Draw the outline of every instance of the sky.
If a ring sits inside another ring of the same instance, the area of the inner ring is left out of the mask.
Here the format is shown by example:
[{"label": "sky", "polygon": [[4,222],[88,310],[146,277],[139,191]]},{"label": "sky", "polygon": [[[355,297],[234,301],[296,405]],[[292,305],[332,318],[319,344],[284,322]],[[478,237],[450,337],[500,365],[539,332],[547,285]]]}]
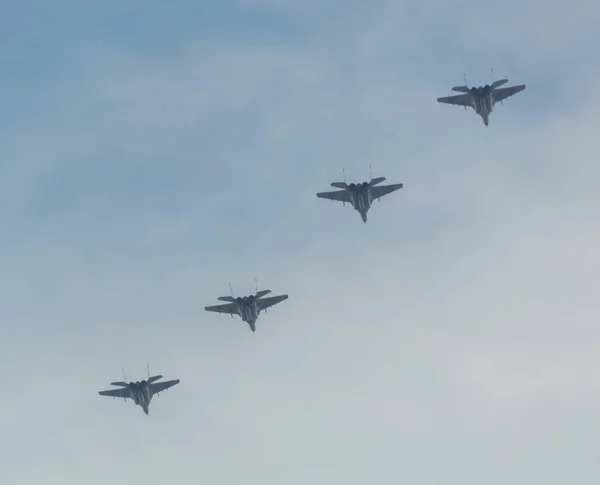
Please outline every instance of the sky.
[{"label": "sky", "polygon": [[[599,4],[593,0],[484,3],[475,1],[223,0],[218,2],[137,0],[25,0],[0,4],[0,224],[0,369],[0,480],[3,485],[147,484],[174,483],[324,485],[484,485],[593,484],[600,479],[598,456],[600,418],[600,277],[600,238],[597,143],[600,126]],[[496,76],[528,88],[495,108],[487,128],[473,111],[436,103],[456,85],[490,83],[492,67]],[[366,225],[352,209],[314,196],[344,176],[351,182],[381,176],[405,186],[374,205]],[[256,277],[259,286],[290,297],[259,318],[255,334],[241,320],[203,311],[232,287],[236,296],[254,293]],[[148,417],[133,403],[97,396],[114,381],[145,378],[149,371],[182,382],[152,401]]]}]

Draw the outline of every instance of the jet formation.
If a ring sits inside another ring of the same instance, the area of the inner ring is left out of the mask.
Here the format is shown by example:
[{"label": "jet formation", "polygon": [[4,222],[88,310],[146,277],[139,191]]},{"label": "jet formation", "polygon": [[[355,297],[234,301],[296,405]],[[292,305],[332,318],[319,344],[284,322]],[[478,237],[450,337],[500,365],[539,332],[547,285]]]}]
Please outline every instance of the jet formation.
[{"label": "jet formation", "polygon": [[[492,68],[492,83],[481,87],[469,87],[464,73],[465,86],[452,87],[452,90],[463,94],[452,96],[437,98],[437,102],[472,108],[482,118],[484,125],[489,126],[489,117],[493,110],[495,104],[525,89],[526,84],[501,88],[504,84],[508,83],[508,78],[494,81]],[[360,215],[363,222],[367,223],[367,216],[373,201],[402,188],[404,184],[379,185],[387,179],[384,177],[372,178],[361,183],[332,182],[331,186],[341,190],[316,193],[317,197],[350,204]],[[259,291],[256,283],[256,294],[234,298],[230,283],[231,296],[223,296],[216,298],[227,303],[205,307],[205,311],[239,316],[243,322],[247,323],[254,334],[256,330],[256,322],[261,312],[287,299],[287,294],[269,297],[264,297],[272,291],[268,289]],[[156,382],[163,377],[159,375],[151,377],[148,367],[148,380],[127,383],[124,375],[124,381],[110,383],[120,389],[100,391],[99,395],[133,400],[134,404],[141,406],[147,416],[149,412],[149,406],[153,396],[179,383],[179,379],[163,382]]]},{"label": "jet formation", "polygon": [[493,80],[493,69],[492,71],[492,84],[478,87],[469,88],[464,72],[463,74],[465,85],[453,87],[453,91],[465,93],[465,94],[437,98],[437,102],[453,105],[466,107],[472,107],[477,114],[480,115],[486,127],[489,125],[489,117],[493,110],[495,104],[500,101],[501,105],[503,100],[525,89],[525,84],[509,87],[501,88],[499,87],[507,83],[509,79]]},{"label": "jet formation", "polygon": [[114,382],[111,383],[112,386],[118,386],[121,388],[104,391],[98,391],[101,396],[109,396],[115,398],[132,399],[135,405],[140,405],[147,416],[149,413],[149,406],[153,396],[158,394],[179,383],[179,379],[157,383],[155,382],[161,379],[163,375],[158,375],[150,377],[148,367],[148,379],[140,381],[127,383],[124,374],[124,381]]}]

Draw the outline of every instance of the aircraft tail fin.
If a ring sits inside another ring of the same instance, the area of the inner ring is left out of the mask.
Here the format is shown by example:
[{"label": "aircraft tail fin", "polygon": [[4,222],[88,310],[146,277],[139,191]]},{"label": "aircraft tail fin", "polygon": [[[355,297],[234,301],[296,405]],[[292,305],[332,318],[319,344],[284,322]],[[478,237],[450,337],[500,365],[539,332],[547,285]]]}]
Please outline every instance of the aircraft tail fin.
[{"label": "aircraft tail fin", "polygon": [[335,182],[331,183],[331,186],[337,188],[344,189],[348,189],[349,187],[349,185],[347,183],[345,171],[346,170],[342,168],[342,173],[344,181],[345,182]]},{"label": "aircraft tail fin", "polygon": [[112,387],[113,386],[128,387],[128,383],[126,382],[118,381],[120,382],[111,382]]},{"label": "aircraft tail fin", "polygon": [[452,88],[452,91],[465,93],[469,93],[470,91],[467,80],[465,71],[464,73],[463,71],[464,86],[457,86]]},{"label": "aircraft tail fin", "polygon": [[498,87],[507,83],[508,83],[508,79],[503,79],[495,81],[494,80],[494,71],[492,67],[491,70],[492,82],[491,87],[494,89]]},{"label": "aircraft tail fin", "polygon": [[372,178],[369,184],[370,187],[372,187],[386,180],[386,177],[377,177],[373,179]]},{"label": "aircraft tail fin", "polygon": [[452,91],[464,93],[469,93],[470,91],[468,87],[466,86],[454,86],[456,87],[452,87]]}]

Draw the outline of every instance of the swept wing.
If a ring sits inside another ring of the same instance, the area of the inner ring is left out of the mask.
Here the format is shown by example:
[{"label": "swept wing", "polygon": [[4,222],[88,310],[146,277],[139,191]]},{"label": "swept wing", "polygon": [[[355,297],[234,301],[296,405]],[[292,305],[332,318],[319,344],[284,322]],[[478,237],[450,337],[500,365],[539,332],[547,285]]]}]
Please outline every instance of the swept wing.
[{"label": "swept wing", "polygon": [[375,186],[370,188],[371,196],[372,194],[373,199],[377,199],[381,197],[399,189],[403,187],[402,183],[397,184],[392,184],[385,186]]},{"label": "swept wing", "polygon": [[522,85],[514,86],[502,88],[498,88],[493,91],[494,101],[499,102],[525,89],[527,85]]},{"label": "swept wing", "polygon": [[328,199],[330,200],[351,203],[350,192],[347,190],[327,192],[316,193],[317,197]]},{"label": "swept wing", "polygon": [[471,94],[463,94],[457,95],[437,98],[438,102],[452,105],[469,107],[472,106],[472,98]]},{"label": "swept wing", "polygon": [[281,295],[272,297],[264,298],[257,300],[257,306],[261,309],[259,310],[264,310],[270,307],[275,305],[280,302],[285,300],[288,299],[288,295],[286,293],[285,295]]},{"label": "swept wing", "polygon": [[237,315],[238,313],[237,305],[233,303],[218,305],[217,305],[205,307],[206,311],[222,313],[223,314]]},{"label": "swept wing", "polygon": [[152,395],[158,394],[159,393],[179,383],[181,381],[178,379],[174,380],[173,380],[162,382],[154,383],[150,384],[150,388]]},{"label": "swept wing", "polygon": [[104,391],[99,391],[99,394],[103,396],[107,396],[119,398],[131,398],[130,392],[128,388],[121,388],[117,389]]}]

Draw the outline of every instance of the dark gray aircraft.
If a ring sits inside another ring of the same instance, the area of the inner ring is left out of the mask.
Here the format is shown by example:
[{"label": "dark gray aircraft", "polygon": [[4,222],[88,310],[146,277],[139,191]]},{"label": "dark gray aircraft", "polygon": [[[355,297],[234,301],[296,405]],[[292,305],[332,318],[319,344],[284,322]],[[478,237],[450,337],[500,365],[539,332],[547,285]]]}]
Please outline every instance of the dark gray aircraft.
[{"label": "dark gray aircraft", "polygon": [[244,322],[248,323],[252,332],[255,332],[255,324],[261,311],[266,311],[269,307],[273,306],[282,301],[288,299],[287,294],[265,298],[262,298],[272,291],[268,289],[259,291],[257,286],[255,295],[234,298],[233,296],[226,296],[218,297],[218,300],[230,303],[225,304],[205,307],[206,311],[219,313],[232,315],[239,315]]},{"label": "dark gray aircraft", "polygon": [[368,182],[347,184],[346,182],[334,182],[330,185],[344,190],[327,192],[316,193],[317,197],[323,198],[335,201],[339,201],[343,203],[350,203],[356,211],[360,213],[363,222],[367,223],[367,214],[374,199],[379,199],[384,196],[403,187],[402,183],[383,186],[376,186],[387,179],[384,177],[376,177]]},{"label": "dark gray aircraft", "polygon": [[149,406],[153,396],[179,383],[179,379],[157,383],[154,382],[164,377],[160,375],[150,377],[149,373],[148,380],[126,383],[128,382],[112,382],[111,385],[118,386],[122,388],[105,391],[98,391],[101,396],[110,396],[115,398],[132,399],[136,405],[141,406],[145,413],[149,415]]},{"label": "dark gray aircraft", "polygon": [[481,87],[469,87],[464,73],[465,86],[459,86],[451,88],[454,91],[466,93],[459,95],[437,98],[437,102],[460,106],[473,108],[477,114],[481,116],[484,124],[488,127],[489,121],[489,117],[493,110],[495,104],[500,101],[501,105],[503,100],[525,89],[525,84],[511,87],[499,88],[499,86],[506,84],[509,79],[504,79],[496,81],[493,80],[493,69],[492,72],[492,84]]}]

